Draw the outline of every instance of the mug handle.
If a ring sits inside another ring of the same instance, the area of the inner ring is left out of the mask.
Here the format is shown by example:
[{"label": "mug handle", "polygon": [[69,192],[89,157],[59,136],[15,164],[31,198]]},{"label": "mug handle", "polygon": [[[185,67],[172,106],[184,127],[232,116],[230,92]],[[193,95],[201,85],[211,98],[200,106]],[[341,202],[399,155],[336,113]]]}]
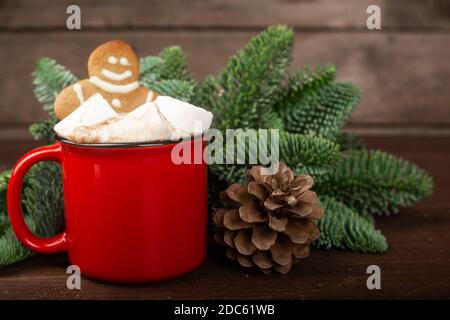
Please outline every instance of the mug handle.
[{"label": "mug handle", "polygon": [[34,251],[40,253],[53,253],[67,250],[67,234],[63,232],[55,236],[47,238],[42,238],[33,234],[27,226],[24,220],[21,205],[21,196],[23,181],[26,174],[31,167],[35,164],[42,161],[54,161],[61,164],[61,154],[62,148],[60,143],[34,149],[23,156],[16,164],[11,174],[8,188],[7,201],[8,213],[11,225],[17,237],[25,246]]}]

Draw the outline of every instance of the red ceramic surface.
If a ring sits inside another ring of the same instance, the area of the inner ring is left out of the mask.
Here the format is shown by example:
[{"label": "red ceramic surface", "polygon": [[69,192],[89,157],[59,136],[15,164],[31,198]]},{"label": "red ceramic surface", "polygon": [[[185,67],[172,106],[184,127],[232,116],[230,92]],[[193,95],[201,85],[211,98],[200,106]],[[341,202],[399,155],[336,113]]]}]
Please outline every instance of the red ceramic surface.
[{"label": "red ceramic surface", "polygon": [[[106,281],[131,283],[159,280],[180,275],[192,270],[201,264],[206,254],[207,212],[207,164],[174,164],[171,158],[171,151],[175,144],[118,147],[84,146],[59,141],[54,145],[38,148],[24,155],[17,163],[12,173],[8,191],[8,211],[12,226],[19,239],[28,247],[36,252],[47,253],[67,251],[71,263],[79,266],[83,275]],[[63,233],[54,237],[43,239],[32,234],[25,225],[20,207],[20,196],[24,175],[33,164],[47,159],[61,163],[62,167],[66,228]],[[187,141],[182,143],[193,145],[198,142]]]}]

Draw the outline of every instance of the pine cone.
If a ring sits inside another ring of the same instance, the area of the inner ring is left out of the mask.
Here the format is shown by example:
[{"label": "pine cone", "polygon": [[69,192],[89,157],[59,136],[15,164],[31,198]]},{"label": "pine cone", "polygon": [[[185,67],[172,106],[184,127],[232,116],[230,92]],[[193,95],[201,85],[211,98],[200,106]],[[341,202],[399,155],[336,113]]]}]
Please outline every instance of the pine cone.
[{"label": "pine cone", "polygon": [[213,213],[213,222],[217,226],[214,236],[216,240],[227,248],[227,255],[230,259],[237,260],[241,266],[248,267],[256,266],[265,273],[269,273],[273,270],[282,273],[287,273],[295,262],[309,255],[310,243],[319,237],[320,233],[315,222],[323,216],[323,209],[319,207],[316,193],[310,189],[314,183],[310,175],[301,175],[294,177],[293,171],[284,164],[280,163],[278,172],[274,175],[262,175],[264,168],[260,166],[254,166],[247,173],[248,185],[243,185],[236,183],[230,186],[220,194],[221,200],[230,206],[226,208],[220,208]]}]

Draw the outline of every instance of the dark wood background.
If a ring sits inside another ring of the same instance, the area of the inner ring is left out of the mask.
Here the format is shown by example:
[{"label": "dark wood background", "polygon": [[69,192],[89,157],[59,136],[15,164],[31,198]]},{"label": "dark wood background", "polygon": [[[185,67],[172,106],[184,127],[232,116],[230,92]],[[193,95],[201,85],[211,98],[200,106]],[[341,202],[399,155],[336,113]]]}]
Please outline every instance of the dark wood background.
[{"label": "dark wood background", "polygon": [[[448,88],[450,81],[450,2],[445,0],[339,0],[181,0],[75,1],[80,5],[82,14],[82,31],[68,31],[65,25],[66,7],[74,1],[30,0],[13,1],[1,0],[0,5],[0,142],[31,141],[26,129],[31,122],[46,116],[33,96],[30,74],[38,57],[50,56],[67,66],[82,78],[86,76],[86,64],[89,53],[102,42],[114,38],[126,39],[136,47],[139,55],[156,54],[165,46],[179,43],[189,56],[191,70],[199,80],[207,74],[217,72],[226,62],[228,57],[266,26],[277,23],[285,23],[296,29],[295,57],[292,68],[332,63],[337,67],[339,79],[354,82],[363,89],[364,97],[361,106],[352,119],[349,128],[355,131],[372,134],[450,134],[450,94]],[[366,9],[369,4],[379,4],[382,9],[382,31],[369,31],[366,27]]]},{"label": "dark wood background", "polygon": [[[82,292],[65,290],[65,256],[40,257],[0,270],[0,298],[289,298],[450,298],[450,260],[449,241],[450,213],[449,194],[450,128],[450,1],[442,0],[195,0],[62,1],[42,0],[0,1],[0,170],[12,165],[20,155],[34,145],[27,131],[28,124],[46,116],[34,97],[30,74],[38,58],[45,55],[55,58],[82,78],[86,76],[86,64],[89,53],[102,42],[114,38],[125,39],[135,46],[139,55],[156,54],[165,46],[177,44],[184,48],[189,58],[191,70],[200,81],[206,74],[218,72],[229,56],[269,24],[284,23],[294,27],[296,34],[293,68],[333,63],[337,68],[339,79],[356,83],[364,90],[364,97],[360,107],[346,129],[365,135],[371,147],[382,148],[416,162],[432,173],[437,184],[433,198],[394,217],[376,219],[390,243],[389,253],[382,255],[368,255],[337,251],[316,251],[288,276],[267,276],[235,267],[214,250],[202,267],[186,277],[152,285],[139,287],[112,286],[84,280]],[[370,264],[379,264],[383,271],[382,291],[368,291],[365,286],[365,268]],[[82,31],[67,31],[65,25],[67,4],[79,4],[82,12]],[[366,27],[366,9],[369,4],[379,4],[382,9],[382,31],[369,31]]]}]

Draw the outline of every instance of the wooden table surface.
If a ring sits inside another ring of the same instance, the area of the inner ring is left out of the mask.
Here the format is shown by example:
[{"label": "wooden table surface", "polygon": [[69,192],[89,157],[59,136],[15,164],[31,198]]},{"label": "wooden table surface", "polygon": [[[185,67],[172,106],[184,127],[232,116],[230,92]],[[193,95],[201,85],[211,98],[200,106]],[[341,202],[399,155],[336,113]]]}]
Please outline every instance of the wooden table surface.
[{"label": "wooden table surface", "polygon": [[[206,262],[199,268],[186,276],[162,282],[139,286],[119,286],[82,279],[81,290],[67,290],[66,285],[68,261],[64,255],[36,256],[26,261],[0,269],[0,299],[9,299],[106,299],[220,299],[224,298],[239,299],[277,299],[359,299],[374,298],[391,299],[450,298],[450,137],[367,137],[369,146],[386,150],[415,162],[431,172],[435,179],[435,192],[432,198],[412,208],[401,210],[399,215],[377,218],[377,227],[381,229],[389,241],[390,247],[386,254],[373,255],[333,250],[314,250],[309,257],[296,266],[288,275],[265,275],[259,272],[238,267],[224,257],[221,251],[214,247],[210,249]],[[373,264],[379,265],[381,269],[381,290],[367,290],[366,285],[366,267]],[[12,163],[29,145],[9,146],[8,152],[0,154],[0,163]]]}]

